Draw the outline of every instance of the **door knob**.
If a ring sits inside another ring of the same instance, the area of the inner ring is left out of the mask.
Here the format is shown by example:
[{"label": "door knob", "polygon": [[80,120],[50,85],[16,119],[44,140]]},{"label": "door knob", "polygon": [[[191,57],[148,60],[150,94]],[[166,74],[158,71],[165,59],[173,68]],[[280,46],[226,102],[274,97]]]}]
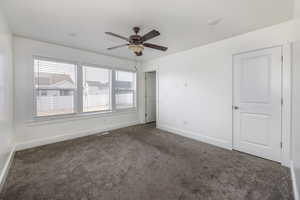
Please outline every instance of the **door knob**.
[{"label": "door knob", "polygon": [[238,110],[240,108],[237,106],[233,106],[233,109]]}]

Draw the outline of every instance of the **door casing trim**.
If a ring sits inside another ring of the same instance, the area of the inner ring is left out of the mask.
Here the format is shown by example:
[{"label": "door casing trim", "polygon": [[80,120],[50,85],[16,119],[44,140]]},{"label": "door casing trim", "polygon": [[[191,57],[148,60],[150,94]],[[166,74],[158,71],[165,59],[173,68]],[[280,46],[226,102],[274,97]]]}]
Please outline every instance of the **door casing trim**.
[{"label": "door casing trim", "polygon": [[156,72],[156,127],[159,127],[159,70],[158,66],[150,66],[146,67],[141,71],[142,75],[141,79],[143,83],[141,86],[142,90],[141,99],[141,107],[143,111],[142,110],[142,115],[140,119],[141,119],[141,123],[146,123],[145,114],[146,105],[145,102],[145,86],[146,88],[145,81],[145,73],[150,72]]},{"label": "door casing trim", "polygon": [[152,122],[147,122],[146,116],[147,112],[147,97],[146,99],[147,89],[146,74],[148,73],[155,72],[155,76],[156,88],[155,87],[156,98],[155,103],[156,101],[156,123],[158,118],[157,112],[158,112],[157,106],[158,104],[158,99],[157,97],[158,93],[157,88],[158,90],[157,83],[158,85],[157,76],[157,71],[155,70],[151,70],[153,71],[145,71],[144,74],[144,105],[145,103],[144,108],[145,113],[144,111],[145,116],[144,114],[145,120],[144,118],[145,123],[150,123]]}]

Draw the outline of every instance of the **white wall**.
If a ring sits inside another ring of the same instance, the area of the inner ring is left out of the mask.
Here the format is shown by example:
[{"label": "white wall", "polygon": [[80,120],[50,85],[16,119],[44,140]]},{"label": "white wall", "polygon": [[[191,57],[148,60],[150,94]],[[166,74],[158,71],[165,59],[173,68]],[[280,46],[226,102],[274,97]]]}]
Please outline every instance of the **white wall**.
[{"label": "white wall", "polygon": [[295,18],[299,18],[300,16],[300,0],[294,0],[294,16]]},{"label": "white wall", "polygon": [[[159,116],[158,123],[160,128],[168,130],[227,148],[232,148],[232,55],[237,53],[279,45],[283,45],[285,53],[289,51],[289,42],[293,40],[292,28],[295,22],[290,21],[285,23],[252,32],[211,44],[157,59],[143,64],[145,70],[149,70],[158,68],[159,90]],[[289,163],[289,138],[287,138],[285,149],[285,164]],[[141,102],[144,102],[143,95],[140,95]],[[289,56],[284,59],[288,62]],[[143,109],[143,105],[141,105],[141,110]]]},{"label": "white wall", "polygon": [[13,77],[12,54],[12,36],[6,21],[1,11],[0,12],[0,186],[5,172],[5,168],[8,162],[9,156],[12,150],[12,143],[11,139],[13,134]]},{"label": "white wall", "polygon": [[15,83],[15,123],[16,127],[15,140],[17,144],[17,148],[24,148],[75,137],[98,132],[114,128],[126,126],[133,124],[139,123],[138,112],[129,112],[80,117],[42,122],[35,122],[32,117],[33,109],[33,56],[40,56],[78,62],[119,68],[124,69],[134,69],[134,62],[84,51],[46,43],[18,37],[14,37]]}]

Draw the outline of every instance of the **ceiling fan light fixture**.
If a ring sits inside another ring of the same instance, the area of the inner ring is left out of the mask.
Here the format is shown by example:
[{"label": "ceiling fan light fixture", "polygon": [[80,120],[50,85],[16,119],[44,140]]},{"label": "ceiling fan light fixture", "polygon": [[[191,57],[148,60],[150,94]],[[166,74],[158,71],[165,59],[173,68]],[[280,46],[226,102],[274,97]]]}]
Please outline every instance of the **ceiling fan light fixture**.
[{"label": "ceiling fan light fixture", "polygon": [[133,52],[136,56],[142,56],[144,48],[150,48],[156,50],[163,51],[167,51],[168,47],[166,47],[150,43],[147,42],[147,41],[160,35],[159,31],[155,30],[153,30],[147,33],[142,36],[138,34],[140,29],[139,27],[134,27],[133,30],[136,33],[133,35],[128,36],[130,37],[126,37],[110,32],[105,32],[105,34],[121,39],[127,41],[127,42],[128,43],[119,45],[112,47],[106,49],[108,50],[112,50],[123,47],[127,46],[129,50]]},{"label": "ceiling fan light fixture", "polygon": [[140,53],[141,52],[145,49],[144,48],[142,45],[129,45],[128,48],[132,51],[136,53]]}]

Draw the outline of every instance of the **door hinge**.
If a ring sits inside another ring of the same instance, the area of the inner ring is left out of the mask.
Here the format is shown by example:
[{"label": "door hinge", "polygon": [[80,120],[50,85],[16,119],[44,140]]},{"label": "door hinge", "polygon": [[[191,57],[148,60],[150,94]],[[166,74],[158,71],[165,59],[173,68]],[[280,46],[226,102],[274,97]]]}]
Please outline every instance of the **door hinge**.
[{"label": "door hinge", "polygon": [[281,104],[283,107],[284,102],[282,97],[281,100]]},{"label": "door hinge", "polygon": [[282,55],[281,58],[282,63],[283,63],[284,57]]},{"label": "door hinge", "polygon": [[280,143],[280,147],[282,150],[283,146],[283,143],[281,141]]},{"label": "door hinge", "polygon": [[147,113],[145,113],[145,117],[147,117]]}]

